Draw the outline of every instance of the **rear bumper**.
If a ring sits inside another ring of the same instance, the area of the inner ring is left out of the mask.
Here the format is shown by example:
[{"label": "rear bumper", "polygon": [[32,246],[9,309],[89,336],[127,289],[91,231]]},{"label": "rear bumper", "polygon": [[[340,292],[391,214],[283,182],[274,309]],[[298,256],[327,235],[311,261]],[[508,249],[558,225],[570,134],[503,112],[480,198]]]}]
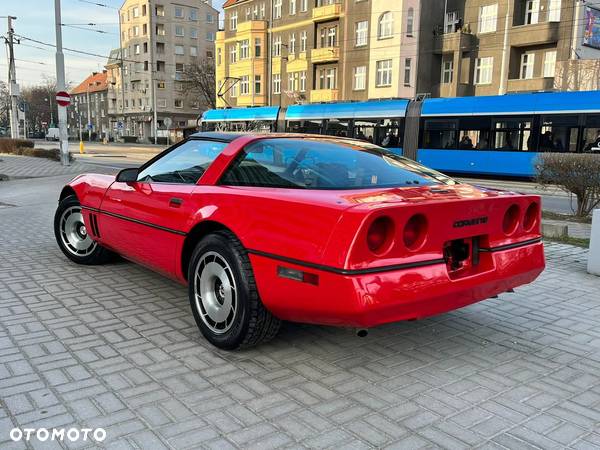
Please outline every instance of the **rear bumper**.
[{"label": "rear bumper", "polygon": [[[262,301],[271,312],[283,320],[320,324],[362,327],[371,327],[386,323],[427,317],[456,309],[491,297],[534,280],[543,270],[545,266],[543,243],[538,242],[514,248],[498,249],[491,252],[491,269],[470,276],[454,279],[449,277],[446,263],[436,263],[426,266],[359,275],[346,275],[312,268],[255,254],[250,255],[258,288]],[[278,265],[317,274],[319,278],[318,286],[279,277],[277,273]]]}]

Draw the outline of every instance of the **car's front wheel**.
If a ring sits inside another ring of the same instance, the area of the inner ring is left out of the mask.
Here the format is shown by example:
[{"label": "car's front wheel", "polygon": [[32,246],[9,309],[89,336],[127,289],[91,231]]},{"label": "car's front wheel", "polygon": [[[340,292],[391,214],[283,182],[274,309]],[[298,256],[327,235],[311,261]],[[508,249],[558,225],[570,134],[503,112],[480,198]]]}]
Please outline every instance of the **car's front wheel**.
[{"label": "car's front wheel", "polygon": [[200,330],[207,340],[217,347],[228,350],[253,346],[271,339],[276,335],[280,327],[280,321],[265,308],[260,299],[247,253],[235,236],[228,232],[222,231],[205,236],[197,245],[193,253],[189,267],[188,276],[190,305],[196,322]]},{"label": "car's front wheel", "polygon": [[57,242],[63,253],[70,259],[78,264],[93,265],[101,264],[110,260],[114,255],[112,252],[104,248],[94,241],[88,234],[81,210],[81,206],[78,200],[75,196],[69,196],[61,200],[55,214],[54,221],[54,231]]}]

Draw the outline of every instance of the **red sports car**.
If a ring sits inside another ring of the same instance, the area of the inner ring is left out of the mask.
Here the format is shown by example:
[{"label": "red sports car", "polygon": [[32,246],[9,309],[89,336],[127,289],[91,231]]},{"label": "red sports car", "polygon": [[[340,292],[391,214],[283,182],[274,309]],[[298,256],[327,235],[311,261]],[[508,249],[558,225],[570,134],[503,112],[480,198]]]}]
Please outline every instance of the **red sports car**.
[{"label": "red sports car", "polygon": [[199,133],[161,153],[139,168],[124,169],[115,176],[91,174],[78,176],[63,189],[54,222],[56,241],[66,256],[79,264],[101,264],[118,254],[188,285],[191,309],[202,334],[216,347],[231,349],[254,345],[274,337],[282,320],[366,328],[394,321],[417,319],[449,311],[493,296],[534,280],[542,272],[545,263],[540,231],[540,197],[469,186],[370,143],[351,139],[320,136],[281,134],[264,135]]}]

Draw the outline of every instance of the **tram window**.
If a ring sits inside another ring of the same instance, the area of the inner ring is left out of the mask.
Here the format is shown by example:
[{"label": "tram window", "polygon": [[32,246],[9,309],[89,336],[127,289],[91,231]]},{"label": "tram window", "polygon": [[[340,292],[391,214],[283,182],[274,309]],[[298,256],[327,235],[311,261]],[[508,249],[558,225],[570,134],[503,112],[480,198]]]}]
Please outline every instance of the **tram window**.
[{"label": "tram window", "polygon": [[300,120],[296,121],[287,121],[287,131],[290,132],[312,134],[321,134],[322,126],[322,120]]},{"label": "tram window", "polygon": [[544,116],[540,123],[538,151],[543,152],[576,152],[578,136],[578,118],[575,114],[568,116]]},{"label": "tram window", "polygon": [[490,126],[491,122],[489,117],[465,117],[459,119],[459,134],[458,148],[463,150],[476,149],[490,149]]},{"label": "tram window", "polygon": [[331,119],[326,122],[326,129],[325,134],[327,135],[344,137],[348,137],[349,126],[349,122],[346,120]]},{"label": "tram window", "polygon": [[582,152],[589,152],[600,153],[600,115],[588,115],[586,118],[586,125],[583,132],[583,137]]},{"label": "tram window", "polygon": [[423,144],[423,148],[436,149],[457,149],[456,132],[457,125],[456,121],[429,119],[424,122]]},{"label": "tram window", "polygon": [[355,138],[360,139],[388,148],[397,148],[402,147],[401,121],[396,119],[369,119],[364,120],[355,120],[354,125],[354,130],[353,134]]},{"label": "tram window", "polygon": [[530,150],[531,144],[531,118],[504,118],[495,121],[494,126],[494,149],[506,151],[526,151]]}]

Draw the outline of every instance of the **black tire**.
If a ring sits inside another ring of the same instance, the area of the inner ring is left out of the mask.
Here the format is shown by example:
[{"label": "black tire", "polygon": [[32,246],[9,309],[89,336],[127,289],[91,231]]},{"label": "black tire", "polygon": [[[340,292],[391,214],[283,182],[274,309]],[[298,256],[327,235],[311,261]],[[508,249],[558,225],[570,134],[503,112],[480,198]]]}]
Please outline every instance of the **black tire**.
[{"label": "black tire", "polygon": [[[71,260],[76,263],[86,265],[96,265],[103,264],[113,259],[115,254],[93,241],[87,234],[87,230],[82,218],[73,219],[77,214],[81,215],[81,207],[79,201],[75,196],[71,195],[60,201],[54,217],[54,231],[56,240],[61,251]],[[69,221],[68,225],[71,235],[75,234],[75,231],[70,229],[79,226],[81,233],[76,236],[80,241],[73,244],[73,239],[70,240],[66,231],[67,221]],[[80,245],[82,249],[77,249],[74,245]]]},{"label": "black tire", "polygon": [[[220,231],[205,236],[197,245],[192,255],[188,270],[188,291],[191,308],[196,322],[204,337],[216,347],[227,350],[251,347],[268,341],[275,337],[281,327],[281,321],[270,313],[264,306],[259,297],[250,261],[244,247],[234,235],[227,231]],[[213,320],[207,311],[207,298],[211,297],[220,304],[213,310],[216,314],[227,313],[226,318],[220,322]],[[196,296],[197,292],[202,292],[201,286],[209,286],[214,284],[210,294],[205,292],[204,301],[201,294]],[[218,266],[222,266],[218,276],[214,274],[214,267],[219,270]],[[234,310],[228,309],[230,304],[236,305]]]}]

